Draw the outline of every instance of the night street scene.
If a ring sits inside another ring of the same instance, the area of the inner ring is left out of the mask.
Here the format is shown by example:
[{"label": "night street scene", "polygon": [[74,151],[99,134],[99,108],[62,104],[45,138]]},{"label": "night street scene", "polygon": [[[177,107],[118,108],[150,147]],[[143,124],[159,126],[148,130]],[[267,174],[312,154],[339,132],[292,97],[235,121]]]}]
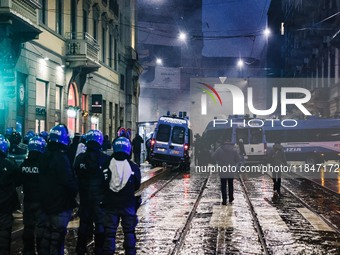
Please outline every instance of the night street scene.
[{"label": "night street scene", "polygon": [[0,255],[47,255],[176,254],[325,255],[340,255],[340,0],[0,0]]}]

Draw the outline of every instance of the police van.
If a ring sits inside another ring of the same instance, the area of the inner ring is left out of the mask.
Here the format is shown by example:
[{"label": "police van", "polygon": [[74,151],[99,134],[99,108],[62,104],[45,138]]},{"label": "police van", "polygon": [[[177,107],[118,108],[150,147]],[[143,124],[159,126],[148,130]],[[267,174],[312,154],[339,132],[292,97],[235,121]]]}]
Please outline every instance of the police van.
[{"label": "police van", "polygon": [[152,166],[159,166],[165,163],[171,165],[179,166],[183,169],[186,169],[190,167],[191,146],[192,136],[192,132],[190,128],[189,120],[186,116],[184,117],[178,117],[175,115],[169,115],[160,117],[155,128],[151,142],[150,159]]}]

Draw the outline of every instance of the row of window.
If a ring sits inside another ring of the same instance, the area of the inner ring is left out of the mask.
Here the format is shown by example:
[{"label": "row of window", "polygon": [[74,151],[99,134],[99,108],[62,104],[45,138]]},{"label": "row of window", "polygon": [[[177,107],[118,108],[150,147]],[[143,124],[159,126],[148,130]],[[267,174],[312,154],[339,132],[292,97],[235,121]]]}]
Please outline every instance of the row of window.
[{"label": "row of window", "polygon": [[[117,42],[118,26],[114,24],[113,20],[109,21],[108,22],[106,13],[104,11],[100,16],[98,4],[93,4],[91,12],[89,8],[85,8],[85,3],[83,3],[82,24],[82,31],[84,34],[90,32],[96,41],[101,41],[101,60],[105,64],[107,64],[116,71],[118,70],[118,44]],[[70,3],[62,0],[55,0],[55,6],[48,6],[48,0],[40,0],[41,7],[39,15],[40,23],[48,27],[48,18],[50,14],[55,15],[55,28],[55,32],[61,35],[64,35],[64,24],[65,18],[70,18],[70,23],[71,35],[76,36],[78,31],[77,26],[77,22],[78,14],[77,10],[78,0],[71,0]],[[118,5],[117,0],[109,0],[109,8],[118,18]],[[100,20],[102,24],[101,35],[101,40],[98,37],[98,28]],[[66,4],[70,4],[70,13],[64,12]],[[92,20],[92,32],[88,31],[89,25],[89,20]],[[121,28],[118,33],[122,35],[123,31]],[[107,6],[107,1],[103,1],[103,5]],[[92,17],[88,16],[92,11]],[[108,43],[108,52],[106,49]],[[103,24],[110,24],[108,26]],[[94,10],[98,10],[98,13]]]},{"label": "row of window", "polygon": [[172,136],[171,133],[171,127],[170,125],[166,125],[163,124],[159,125],[156,139],[159,141],[164,142],[169,142],[170,137],[171,134],[171,139],[170,141],[173,143],[180,144],[184,144],[185,132],[185,128],[177,126],[174,126],[172,132]]}]

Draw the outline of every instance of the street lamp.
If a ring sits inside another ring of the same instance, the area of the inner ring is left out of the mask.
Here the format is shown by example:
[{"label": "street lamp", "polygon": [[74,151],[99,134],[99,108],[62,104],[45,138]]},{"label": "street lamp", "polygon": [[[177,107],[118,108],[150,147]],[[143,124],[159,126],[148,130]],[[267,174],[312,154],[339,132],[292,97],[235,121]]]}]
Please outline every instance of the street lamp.
[{"label": "street lamp", "polygon": [[156,58],[156,64],[158,65],[162,65],[163,63],[162,59],[160,58]]},{"label": "street lamp", "polygon": [[244,65],[244,61],[241,59],[239,59],[237,63],[237,66],[241,69]]},{"label": "street lamp", "polygon": [[185,42],[187,38],[187,34],[183,32],[180,32],[178,38],[179,40]]},{"label": "street lamp", "polygon": [[270,29],[268,28],[266,28],[263,32],[263,33],[266,37],[267,39],[271,33]]},{"label": "street lamp", "polygon": [[242,69],[243,71],[244,61],[240,58],[237,62],[237,66],[239,69],[239,76],[242,77],[243,76]]}]

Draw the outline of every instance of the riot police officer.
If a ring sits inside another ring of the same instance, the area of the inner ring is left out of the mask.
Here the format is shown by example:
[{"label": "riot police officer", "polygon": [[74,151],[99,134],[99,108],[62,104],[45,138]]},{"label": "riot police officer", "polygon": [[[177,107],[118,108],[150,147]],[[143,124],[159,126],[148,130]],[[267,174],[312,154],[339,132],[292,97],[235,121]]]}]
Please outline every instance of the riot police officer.
[{"label": "riot police officer", "polygon": [[136,213],[137,210],[136,203],[135,191],[139,189],[141,181],[141,174],[138,165],[134,163],[130,160],[132,147],[129,139],[125,137],[119,137],[114,140],[113,145],[113,157],[110,163],[109,170],[105,171],[104,172],[107,177],[108,189],[104,201],[104,208],[105,212],[104,221],[105,233],[104,254],[114,254],[116,248],[115,244],[116,238],[116,233],[120,220],[124,234],[124,241],[123,246],[125,250],[125,254],[136,254],[136,246],[135,228],[138,221]]},{"label": "riot police officer", "polygon": [[87,148],[85,152],[81,153],[76,157],[74,166],[79,182],[79,194],[80,202],[79,213],[80,221],[78,231],[78,240],[76,250],[77,254],[86,254],[87,239],[94,222],[95,226],[95,232],[94,230],[95,238],[95,254],[102,254],[104,241],[104,230],[103,219],[104,213],[102,207],[105,189],[105,184],[103,176],[103,170],[108,168],[111,158],[101,151],[103,143],[103,135],[101,131],[97,130],[89,130],[86,135],[86,146]]},{"label": "riot police officer", "polygon": [[78,193],[76,179],[66,152],[70,141],[67,127],[61,123],[51,129],[46,153],[42,157],[39,171],[39,177],[40,199],[42,210],[46,215],[46,223],[44,226],[44,234],[41,243],[42,254],[64,254],[64,242],[68,223],[71,218],[73,209],[77,206],[75,198]]},{"label": "riot police officer", "polygon": [[[36,254],[35,249],[35,239],[36,241],[36,247],[39,254],[40,254],[40,244],[42,237],[45,218],[44,214],[42,213],[39,198],[40,198],[39,191],[39,184],[40,160],[43,154],[45,153],[47,144],[43,137],[35,136],[29,140],[28,144],[28,148],[29,152],[28,156],[20,166],[22,185],[23,185],[24,201],[23,205],[24,209],[23,216],[23,221],[24,227],[22,239],[23,239],[23,254],[26,255]],[[35,236],[35,229],[36,231],[36,239]]]},{"label": "riot police officer", "polygon": [[12,227],[13,223],[13,218],[12,213],[16,210],[20,209],[20,205],[16,188],[19,184],[18,180],[19,172],[17,167],[14,162],[6,158],[9,150],[10,145],[7,139],[1,135],[0,138],[0,254],[5,255],[10,254],[11,236]]},{"label": "riot police officer", "polygon": [[48,141],[48,139],[49,135],[47,131],[41,131],[39,134],[39,136],[43,138],[47,143]]},{"label": "riot police officer", "polygon": [[27,145],[28,145],[30,139],[34,137],[35,135],[34,131],[31,130],[27,132],[23,139],[23,143]]}]

